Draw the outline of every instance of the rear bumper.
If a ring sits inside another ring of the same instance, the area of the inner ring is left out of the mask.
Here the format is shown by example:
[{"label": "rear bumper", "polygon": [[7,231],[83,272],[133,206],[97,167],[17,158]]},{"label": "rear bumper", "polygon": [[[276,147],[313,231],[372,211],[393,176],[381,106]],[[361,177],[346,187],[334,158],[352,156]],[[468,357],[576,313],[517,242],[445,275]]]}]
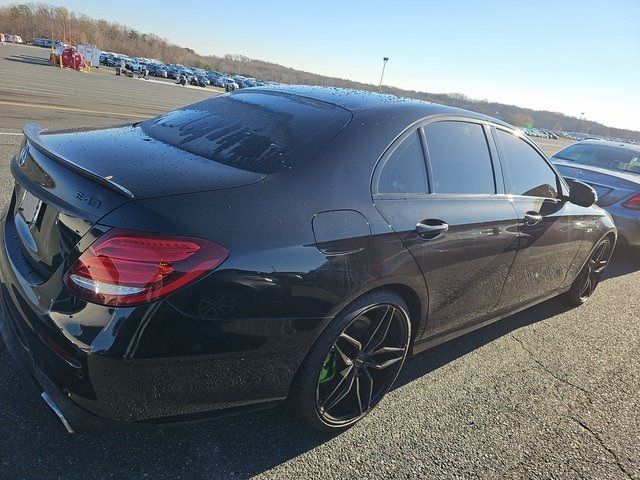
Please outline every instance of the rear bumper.
[{"label": "rear bumper", "polygon": [[[217,410],[157,418],[152,418],[145,420],[140,419],[131,422],[121,419],[105,418],[81,407],[72,400],[73,394],[67,388],[58,386],[44,371],[44,364],[41,359],[33,356],[32,351],[26,348],[11,322],[0,310],[0,333],[3,341],[9,353],[20,369],[31,381],[34,387],[34,393],[38,392],[49,409],[57,416],[64,428],[71,433],[80,433],[93,431],[138,429],[156,424],[164,424],[184,422],[236,414],[277,405],[282,399],[275,399],[271,401],[253,402],[246,402],[246,405]],[[116,402],[129,409],[137,408],[129,402],[133,399],[125,395],[118,396],[118,386],[114,385]]]},{"label": "rear bumper", "polygon": [[68,429],[77,432],[112,429],[140,428],[140,424],[173,423],[199,420],[222,415],[230,415],[275,406],[286,397],[290,379],[264,369],[270,359],[235,355],[200,358],[124,359],[89,353],[78,357],[78,364],[72,365],[52,349],[39,333],[31,330],[21,318],[16,318],[14,305],[7,305],[6,287],[2,285],[3,298],[0,302],[0,333],[8,351],[20,368],[33,382],[40,393],[46,395],[60,412],[59,416]]},{"label": "rear bumper", "polygon": [[[74,432],[120,428],[142,423],[172,423],[198,420],[220,415],[227,415],[271,407],[281,402],[286,396],[298,359],[286,358],[284,352],[264,351],[225,352],[207,355],[180,355],[157,358],[126,358],[82,351],[44,325],[49,321],[35,316],[27,320],[18,310],[5,280],[1,278],[0,332],[10,354],[39,390],[52,399]],[[134,341],[140,332],[128,333],[129,327],[140,320],[133,316],[120,327],[124,333],[114,339],[114,346]],[[271,344],[276,347],[279,342],[275,333]],[[158,316],[159,323],[166,319],[166,313]],[[156,339],[150,327],[145,333]],[[182,319],[178,316],[172,319],[179,324]]]},{"label": "rear bumper", "polygon": [[35,384],[58,409],[74,431],[81,431],[129,426],[133,424],[183,422],[271,407],[286,398],[293,375],[322,324],[321,320],[260,319],[252,318],[220,321],[198,319],[184,314],[165,301],[133,308],[110,308],[74,299],[62,286],[59,272],[44,284],[33,286],[16,271],[14,252],[10,256],[7,245],[5,222],[0,220],[0,331],[11,355]]},{"label": "rear bumper", "polygon": [[111,422],[104,420],[81,409],[75,404],[45,375],[40,366],[40,362],[32,357],[31,351],[22,344],[12,324],[0,309],[0,332],[3,341],[9,353],[19,367],[33,383],[34,391],[38,391],[48,406],[59,418],[64,427],[71,433],[109,428],[113,426]]}]

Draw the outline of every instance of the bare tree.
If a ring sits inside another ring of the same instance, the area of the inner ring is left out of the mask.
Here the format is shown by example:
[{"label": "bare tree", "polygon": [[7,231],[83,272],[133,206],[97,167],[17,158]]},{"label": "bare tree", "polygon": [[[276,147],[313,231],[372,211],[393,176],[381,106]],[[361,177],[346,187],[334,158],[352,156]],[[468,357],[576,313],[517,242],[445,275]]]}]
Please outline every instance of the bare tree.
[{"label": "bare tree", "polygon": [[[378,91],[377,86],[301,71],[237,54],[228,54],[221,57],[199,55],[192,49],[180,47],[153,33],[143,33],[121,24],[104,20],[97,20],[71,12],[65,8],[39,3],[23,3],[0,7],[0,32],[19,34],[28,42],[37,37],[51,38],[69,43],[91,43],[106,51],[110,51],[137,57],[154,58],[165,62],[196,66],[207,69],[214,68],[219,71],[290,84],[324,85]],[[498,112],[500,117],[519,126],[532,125],[542,128],[562,128],[568,131],[587,131],[596,134],[640,140],[640,132],[621,129],[610,128],[598,123],[567,116],[557,112],[539,111],[482,100],[474,100],[461,93],[441,94],[404,90],[393,87],[383,86],[381,90],[385,93],[459,107],[493,116]]]}]

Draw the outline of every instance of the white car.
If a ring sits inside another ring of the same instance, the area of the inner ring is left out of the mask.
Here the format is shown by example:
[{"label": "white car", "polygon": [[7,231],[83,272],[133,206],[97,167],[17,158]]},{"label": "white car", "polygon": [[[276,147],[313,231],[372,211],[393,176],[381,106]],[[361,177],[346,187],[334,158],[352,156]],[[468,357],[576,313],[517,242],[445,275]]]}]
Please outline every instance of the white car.
[{"label": "white car", "polygon": [[239,88],[239,86],[233,78],[228,77],[223,80],[223,81],[225,85],[225,91],[228,92],[233,91]]},{"label": "white car", "polygon": [[138,61],[140,60],[134,59],[136,60],[132,60],[129,65],[131,70],[134,71],[138,71],[142,68],[142,64]]}]

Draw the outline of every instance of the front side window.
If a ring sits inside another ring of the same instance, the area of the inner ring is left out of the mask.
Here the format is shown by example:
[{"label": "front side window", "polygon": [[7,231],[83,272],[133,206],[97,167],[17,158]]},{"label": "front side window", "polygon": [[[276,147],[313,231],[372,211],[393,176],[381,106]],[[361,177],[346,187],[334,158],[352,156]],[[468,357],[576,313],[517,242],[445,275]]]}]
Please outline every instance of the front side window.
[{"label": "front side window", "polygon": [[558,198],[558,182],[556,174],[539,153],[524,140],[508,132],[498,129],[497,133],[504,157],[503,161],[509,181],[508,193],[516,195],[550,198]]},{"label": "front side window", "polygon": [[467,194],[496,194],[493,169],[487,141],[482,125],[473,123],[454,121],[443,121],[429,124],[424,127],[429,159],[432,171],[434,193]]},{"label": "front side window", "polygon": [[428,188],[425,160],[417,131],[413,133],[404,139],[393,151],[385,163],[378,182],[378,193],[400,193],[427,194]]}]

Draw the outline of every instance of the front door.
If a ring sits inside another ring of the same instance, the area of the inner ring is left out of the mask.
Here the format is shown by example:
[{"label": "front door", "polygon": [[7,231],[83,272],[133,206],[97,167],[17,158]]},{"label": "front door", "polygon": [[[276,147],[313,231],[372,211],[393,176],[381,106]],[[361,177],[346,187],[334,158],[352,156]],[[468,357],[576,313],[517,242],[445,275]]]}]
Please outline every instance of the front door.
[{"label": "front door", "polygon": [[582,217],[582,209],[566,201],[561,194],[563,184],[546,159],[527,141],[499,128],[493,131],[500,154],[502,164],[504,168],[507,192],[512,194],[513,204],[519,219],[519,230],[520,236],[518,253],[506,282],[500,303],[501,307],[515,306],[533,301],[557,290],[563,283],[580,245],[583,230],[573,227]]}]

